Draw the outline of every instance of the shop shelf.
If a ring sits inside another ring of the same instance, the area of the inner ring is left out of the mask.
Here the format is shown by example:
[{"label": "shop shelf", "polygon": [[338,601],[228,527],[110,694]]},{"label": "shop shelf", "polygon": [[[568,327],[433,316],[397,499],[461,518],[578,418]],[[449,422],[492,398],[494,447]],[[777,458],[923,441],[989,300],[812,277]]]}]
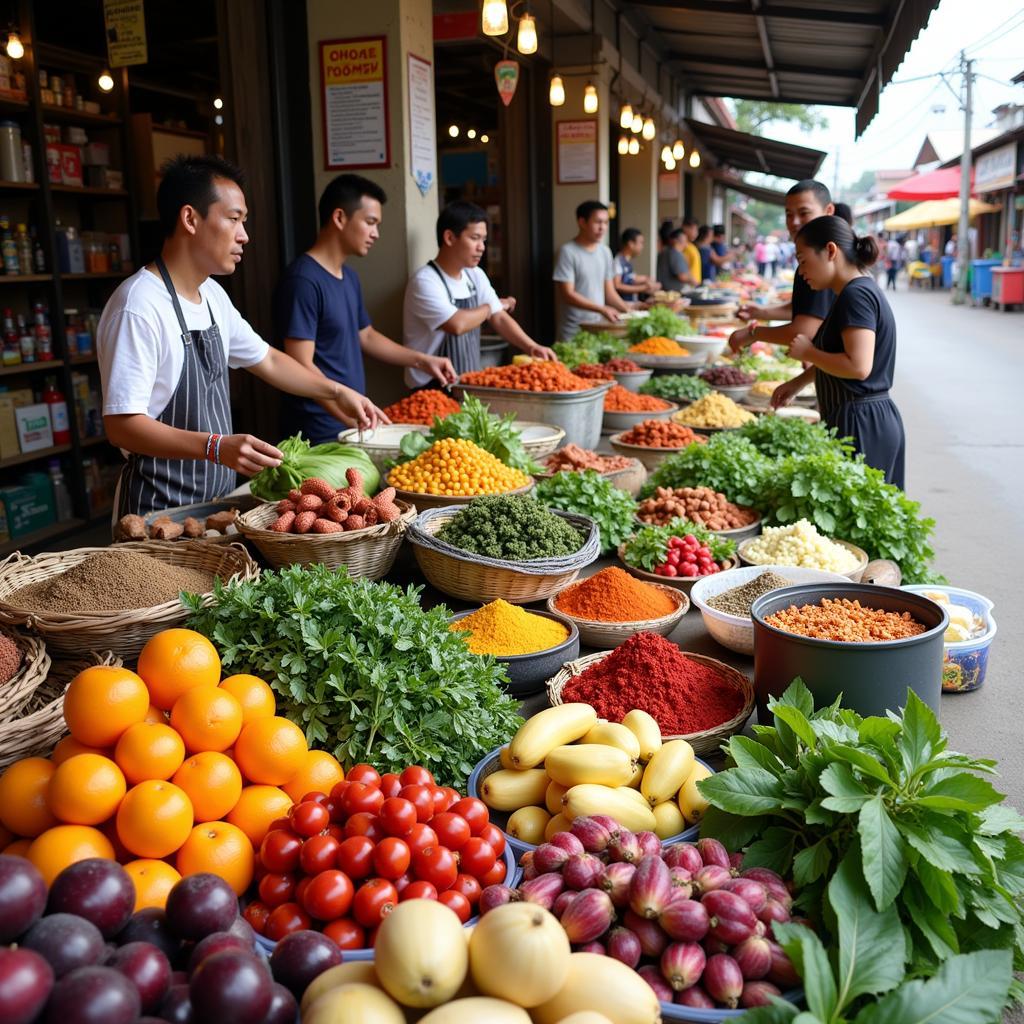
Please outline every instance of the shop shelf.
[{"label": "shop shelf", "polygon": [[77,355],[72,357],[68,360],[71,365],[84,365],[95,364],[97,361],[97,356],[94,354],[90,354],[86,355]]},{"label": "shop shelf", "polygon": [[65,454],[72,450],[72,445],[68,443],[53,446],[0,460],[0,469],[6,468]]},{"label": "shop shelf", "polygon": [[76,124],[118,126],[122,123],[120,118],[115,115],[101,114],[93,114],[72,108],[45,104],[41,104],[40,108],[44,118]]},{"label": "shop shelf", "polygon": [[40,186],[35,182],[17,182],[5,180],[0,180],[0,191],[27,191],[38,190]]},{"label": "shop shelf", "polygon": [[62,281],[92,280],[109,279],[122,279],[129,275],[122,271],[109,271],[107,272],[64,273],[60,274]]},{"label": "shop shelf", "polygon": [[64,194],[70,194],[83,197],[118,200],[127,198],[129,194],[126,189],[113,189],[100,187],[63,185],[54,184],[50,186],[53,192]]},{"label": "shop shelf", "polygon": [[58,359],[42,362],[24,363],[12,366],[0,367],[0,377],[6,377],[29,373],[41,372],[62,367],[65,361]]},{"label": "shop shelf", "polygon": [[28,111],[29,105],[27,100],[18,100],[5,96],[0,96],[0,113],[8,114],[9,113],[24,113]]},{"label": "shop shelf", "polygon": [[48,526],[0,544],[0,557],[5,557],[14,551],[21,550],[70,533],[87,525],[85,519],[74,518],[54,523]]},{"label": "shop shelf", "polygon": [[49,282],[53,280],[53,274],[32,274],[28,275],[0,275],[0,285],[7,284],[23,284]]}]

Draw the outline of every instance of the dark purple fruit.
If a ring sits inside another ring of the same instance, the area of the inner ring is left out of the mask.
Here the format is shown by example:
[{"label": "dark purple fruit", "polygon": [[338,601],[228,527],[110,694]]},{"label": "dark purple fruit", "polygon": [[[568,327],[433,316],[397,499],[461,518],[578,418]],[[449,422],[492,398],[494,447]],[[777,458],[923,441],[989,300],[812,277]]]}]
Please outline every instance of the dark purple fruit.
[{"label": "dark purple fruit", "polygon": [[4,855],[0,855],[0,944],[10,943],[24,933],[41,917],[46,905],[46,885],[39,871],[26,858]]},{"label": "dark purple fruit", "polygon": [[185,940],[197,941],[215,932],[229,930],[238,915],[238,902],[235,893],[225,880],[211,873],[200,873],[182,878],[169,892],[166,903],[167,921],[172,933]]},{"label": "dark purple fruit", "polygon": [[76,914],[90,921],[98,927],[105,938],[111,938],[123,929],[133,912],[136,896],[133,882],[122,866],[112,859],[90,858],[70,865],[60,872],[51,884],[47,908],[47,914],[62,913]]},{"label": "dark purple fruit", "polygon": [[311,982],[324,971],[343,962],[341,951],[334,942],[322,933],[309,930],[301,930],[287,935],[278,942],[270,958],[270,964],[274,979],[299,997]]},{"label": "dark purple fruit", "polygon": [[60,913],[41,918],[22,938],[21,945],[39,953],[52,967],[56,978],[60,979],[74,969],[99,964],[105,953],[105,945],[100,930],[91,922],[72,914]]},{"label": "dark purple fruit", "polygon": [[[272,996],[272,978],[253,954],[232,950],[226,950],[209,957],[200,964],[190,982],[189,991],[195,1018],[203,1024],[252,1024],[263,1019],[270,1007]],[[341,962],[340,951],[336,946],[337,962]]]},{"label": "dark purple fruit", "polygon": [[252,953],[252,946],[245,943],[245,941],[230,932],[216,932],[205,937],[193,947],[188,964],[188,974],[192,974],[203,960],[212,955],[229,949]]},{"label": "dark purple fruit", "polygon": [[94,966],[79,968],[69,973],[56,984],[46,1009],[44,1024],[132,1024],[140,1014],[140,996],[132,982],[118,971],[111,968]]},{"label": "dark purple fruit", "polygon": [[54,984],[54,976],[52,968],[40,954],[32,950],[13,948],[2,948],[0,952],[0,1020],[7,1024],[30,1024],[40,1012],[48,999]]},{"label": "dark purple fruit", "polygon": [[161,908],[150,907],[136,911],[116,937],[117,944],[124,945],[133,942],[147,942],[158,947],[171,961],[175,958],[179,950],[181,943],[171,932],[167,923],[165,911]]},{"label": "dark purple fruit", "polygon": [[126,976],[135,986],[139,993],[143,1012],[147,1013],[157,1011],[170,985],[171,977],[171,966],[165,954],[157,947],[149,943],[141,942],[133,942],[119,948],[111,959],[108,965]]},{"label": "dark purple fruit", "polygon": [[171,986],[164,998],[159,1011],[160,1019],[171,1024],[193,1024],[194,1020],[193,1008],[191,1003],[189,985],[185,984],[177,984]]},{"label": "dark purple fruit", "polygon": [[261,1024],[294,1024],[298,1016],[298,1006],[295,998],[289,990],[279,983],[275,982],[272,985],[272,994],[270,1007]]},{"label": "dark purple fruit", "polygon": [[256,944],[255,932],[246,919],[238,915],[228,932],[243,940],[249,950],[254,949]]}]

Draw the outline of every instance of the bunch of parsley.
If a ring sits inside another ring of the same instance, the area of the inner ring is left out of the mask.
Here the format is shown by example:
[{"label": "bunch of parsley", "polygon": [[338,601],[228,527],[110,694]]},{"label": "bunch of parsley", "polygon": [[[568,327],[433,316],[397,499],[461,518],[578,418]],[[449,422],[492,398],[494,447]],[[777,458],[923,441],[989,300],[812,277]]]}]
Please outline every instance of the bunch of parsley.
[{"label": "bunch of parsley", "polygon": [[586,470],[581,472],[567,471],[559,472],[539,483],[534,493],[536,500],[545,506],[588,516],[598,525],[602,554],[616,549],[634,530],[637,505],[631,496],[594,470]]}]

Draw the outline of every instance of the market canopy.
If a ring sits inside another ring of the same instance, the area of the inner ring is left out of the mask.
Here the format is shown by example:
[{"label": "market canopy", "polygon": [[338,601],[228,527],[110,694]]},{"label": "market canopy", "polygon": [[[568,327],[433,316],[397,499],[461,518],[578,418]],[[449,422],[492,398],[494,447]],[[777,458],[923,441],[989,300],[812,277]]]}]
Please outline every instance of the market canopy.
[{"label": "market canopy", "polygon": [[786,195],[784,192],[746,182],[734,174],[717,169],[710,169],[706,176],[723,184],[734,191],[760,201],[784,207]]},{"label": "market canopy", "polygon": [[814,177],[826,155],[823,151],[766,138],[687,118],[685,123],[701,147],[713,154],[717,162],[741,170],[749,170],[796,180]]},{"label": "market canopy", "polygon": [[[961,205],[958,199],[933,200],[920,203],[915,206],[884,221],[884,228],[889,231],[906,230],[952,225],[959,222]],[[983,213],[998,212],[1002,207],[971,198],[969,202],[969,217],[972,219]]]},{"label": "market canopy", "polygon": [[959,197],[961,176],[959,166],[957,166],[937,169],[927,173],[914,175],[900,182],[887,192],[889,199],[915,201],[951,199]]}]

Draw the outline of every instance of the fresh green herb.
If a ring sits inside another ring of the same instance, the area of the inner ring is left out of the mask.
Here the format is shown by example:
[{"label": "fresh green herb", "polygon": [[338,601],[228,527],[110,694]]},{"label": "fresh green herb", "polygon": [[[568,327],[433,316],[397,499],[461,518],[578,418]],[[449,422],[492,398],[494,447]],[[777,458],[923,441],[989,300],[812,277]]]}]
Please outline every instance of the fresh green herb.
[{"label": "fresh green herb", "polygon": [[714,560],[720,562],[732,557],[737,547],[733,540],[720,537],[702,525],[682,518],[677,518],[662,526],[643,526],[626,542],[623,555],[627,564],[653,572],[655,567],[663,563],[667,556],[669,539],[674,536],[683,537],[691,533],[702,543],[707,545]]},{"label": "fresh green herb", "polygon": [[709,385],[698,377],[684,374],[669,374],[653,377],[640,387],[640,392],[671,401],[695,401],[708,393],[712,389]]},{"label": "fresh green herb", "polygon": [[773,459],[780,459],[792,455],[810,455],[829,450],[835,450],[847,455],[853,452],[851,439],[839,439],[835,430],[818,423],[811,423],[802,419],[767,415],[755,418],[736,431],[736,435],[747,438],[763,455]]},{"label": "fresh green herb", "polygon": [[379,472],[363,449],[334,442],[313,446],[299,434],[278,443],[278,447],[284,457],[279,467],[263,469],[250,480],[250,489],[253,495],[265,501],[276,501],[287,497],[288,492],[310,477],[319,477],[336,487],[347,487],[346,470],[354,467],[362,474],[364,488],[367,494],[373,495],[379,487]]},{"label": "fresh green herb", "polygon": [[440,784],[463,786],[468,773],[483,754],[512,736],[520,723],[516,702],[502,691],[503,670],[492,658],[470,655],[461,637],[448,629],[449,610],[442,605],[425,612],[419,602],[419,588],[350,579],[343,569],[299,565],[263,573],[259,579],[226,587],[216,582],[212,605],[203,609],[198,595],[185,596],[192,614],[189,625],[212,638],[226,670],[252,673],[268,681],[276,692],[279,712],[303,727],[311,744],[331,750],[346,768],[365,761],[384,771],[398,771],[415,763],[431,769]]},{"label": "fresh green herb", "polygon": [[697,333],[687,318],[678,316],[665,306],[654,306],[645,316],[629,319],[626,336],[631,345],[655,336],[673,338],[692,335]]},{"label": "fresh green herb", "polygon": [[787,369],[772,365],[764,366],[762,361],[762,368],[758,368],[757,366],[751,367],[751,372],[756,372],[758,381],[785,381],[790,379],[793,375]]},{"label": "fresh green herb", "polygon": [[594,519],[598,526],[602,553],[614,550],[634,531],[637,504],[630,495],[592,469],[579,472],[562,471],[540,482],[534,493],[535,499],[543,505],[565,511],[580,513]]},{"label": "fresh green herb", "polygon": [[557,341],[553,347],[557,358],[571,370],[582,364],[604,363],[625,354],[627,346],[623,340],[606,332],[589,332],[581,329],[570,341]]}]

